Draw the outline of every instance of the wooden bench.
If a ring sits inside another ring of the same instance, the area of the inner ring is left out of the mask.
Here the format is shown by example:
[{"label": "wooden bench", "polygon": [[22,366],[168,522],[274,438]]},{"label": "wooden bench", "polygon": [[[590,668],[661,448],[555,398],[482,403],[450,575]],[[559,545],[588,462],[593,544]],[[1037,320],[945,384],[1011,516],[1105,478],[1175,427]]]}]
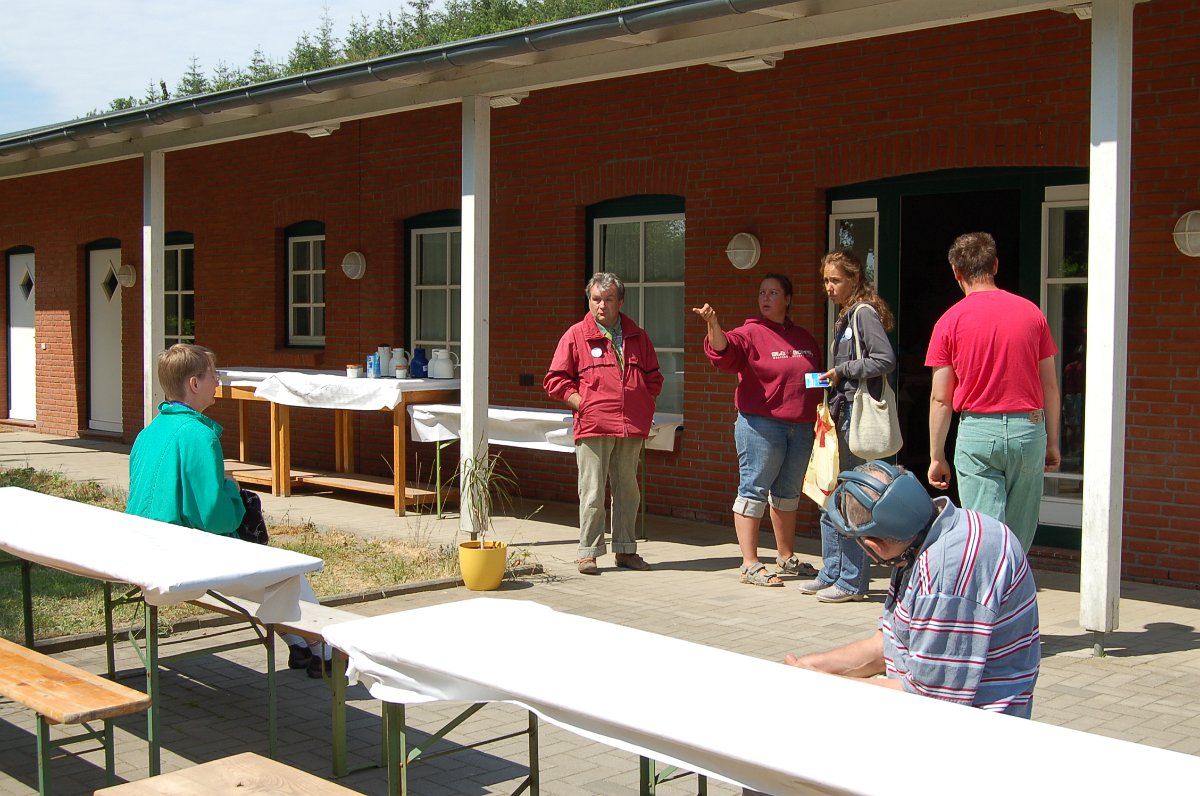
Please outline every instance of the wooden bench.
[{"label": "wooden bench", "polygon": [[153,794],[169,794],[173,796],[212,796],[216,794],[303,794],[307,796],[337,796],[356,793],[341,786],[276,761],[247,752],[193,766],[166,774],[99,790],[97,796],[149,796]]},{"label": "wooden bench", "polygon": [[[38,774],[40,794],[50,794],[50,757],[52,748],[87,739],[100,739],[105,752],[106,783],[114,783],[114,745],[111,719],[147,710],[152,702],[150,696],[97,675],[77,668],[31,649],[0,638],[0,694],[36,712],[37,718]],[[87,731],[51,741],[50,724],[82,724]],[[89,722],[103,721],[103,730],[91,729]]]},{"label": "wooden bench", "polygon": [[[299,602],[301,613],[299,619],[264,626],[256,615],[259,605],[252,601],[211,592],[190,602],[205,609],[264,627],[273,634],[290,633],[298,636],[309,642],[325,643],[323,629],[330,625],[363,618],[362,616],[330,606],[308,602]],[[347,774],[346,688],[346,656],[335,648],[333,652],[331,672],[327,682],[331,690],[331,714],[333,741],[333,773],[336,778]]]}]

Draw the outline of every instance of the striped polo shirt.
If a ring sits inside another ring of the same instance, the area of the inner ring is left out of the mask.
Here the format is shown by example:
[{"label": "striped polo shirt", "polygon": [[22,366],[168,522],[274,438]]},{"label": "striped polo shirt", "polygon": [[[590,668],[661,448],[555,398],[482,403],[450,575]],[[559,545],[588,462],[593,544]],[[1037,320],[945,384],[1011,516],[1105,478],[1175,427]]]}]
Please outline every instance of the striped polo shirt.
[{"label": "striped polo shirt", "polygon": [[887,677],[898,678],[909,692],[1026,718],[1032,714],[1032,696],[1040,666],[1040,638],[1035,580],[1020,544],[1005,525],[992,518],[954,506],[947,498],[936,498],[938,514],[915,561],[907,569],[895,569],[881,621]]}]

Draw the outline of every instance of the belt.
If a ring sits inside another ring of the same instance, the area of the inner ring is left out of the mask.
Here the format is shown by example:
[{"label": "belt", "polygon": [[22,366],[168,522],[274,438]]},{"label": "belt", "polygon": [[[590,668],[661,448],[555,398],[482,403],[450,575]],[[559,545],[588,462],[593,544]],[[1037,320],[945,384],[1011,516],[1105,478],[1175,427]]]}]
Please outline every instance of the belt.
[{"label": "belt", "polygon": [[1036,409],[1036,410],[1017,412],[1005,412],[987,413],[964,411],[960,413],[962,418],[972,417],[1026,420],[1033,424],[1039,424],[1043,422],[1045,414],[1043,409]]}]

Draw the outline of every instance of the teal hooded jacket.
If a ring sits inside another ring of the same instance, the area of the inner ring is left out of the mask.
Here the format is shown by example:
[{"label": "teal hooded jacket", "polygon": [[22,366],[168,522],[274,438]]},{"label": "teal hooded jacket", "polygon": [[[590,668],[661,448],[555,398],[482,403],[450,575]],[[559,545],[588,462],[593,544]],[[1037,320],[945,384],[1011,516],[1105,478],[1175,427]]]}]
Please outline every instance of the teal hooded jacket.
[{"label": "teal hooded jacket", "polygon": [[165,402],[159,406],[159,414],[136,438],[130,455],[130,488],[126,512],[132,514],[227,536],[237,536],[236,530],[241,523],[245,509],[237,485],[225,476],[220,436],[223,430],[218,423],[184,404]]}]

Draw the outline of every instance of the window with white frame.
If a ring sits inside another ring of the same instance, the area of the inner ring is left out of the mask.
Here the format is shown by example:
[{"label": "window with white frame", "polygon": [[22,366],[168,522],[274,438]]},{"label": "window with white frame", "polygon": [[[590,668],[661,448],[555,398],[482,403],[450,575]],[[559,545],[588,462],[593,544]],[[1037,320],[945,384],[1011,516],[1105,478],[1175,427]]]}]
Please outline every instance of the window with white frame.
[{"label": "window with white frame", "polygon": [[190,242],[171,244],[169,235],[164,254],[164,350],[177,343],[195,344],[196,331],[195,312],[194,264],[194,244]]},{"label": "window with white frame", "polygon": [[664,379],[663,391],[657,402],[657,409],[663,412],[682,413],[684,377],[684,263],[685,221],[683,212],[654,214],[598,217],[593,220],[594,270],[615,273],[625,283],[625,297],[622,311],[646,331],[655,347]]},{"label": "window with white frame", "polygon": [[[878,199],[872,197],[860,199],[832,201],[828,221],[828,250],[847,249],[853,252],[864,265],[866,276],[877,289],[879,284],[876,253],[879,247],[879,222]],[[840,308],[832,302],[826,302],[827,337],[833,334]],[[826,351],[833,341],[829,338],[826,342]]]},{"label": "window with white frame", "polygon": [[324,225],[319,222],[303,222],[289,228],[287,236],[288,312],[288,344],[300,346],[323,346],[325,342],[325,246]]},{"label": "window with white frame", "polygon": [[1052,525],[1079,527],[1082,521],[1082,498],[1085,385],[1086,322],[1088,293],[1088,250],[1089,228],[1088,185],[1046,187],[1042,212],[1042,261],[1043,265],[1042,306],[1059,353],[1056,360],[1061,399],[1060,447],[1062,459],[1059,471],[1045,474],[1040,521]]},{"label": "window with white frame", "polygon": [[410,254],[412,266],[411,302],[412,316],[410,341],[413,348],[425,348],[427,359],[433,349],[447,348],[457,355],[461,347],[461,226],[414,227],[410,232]]}]

